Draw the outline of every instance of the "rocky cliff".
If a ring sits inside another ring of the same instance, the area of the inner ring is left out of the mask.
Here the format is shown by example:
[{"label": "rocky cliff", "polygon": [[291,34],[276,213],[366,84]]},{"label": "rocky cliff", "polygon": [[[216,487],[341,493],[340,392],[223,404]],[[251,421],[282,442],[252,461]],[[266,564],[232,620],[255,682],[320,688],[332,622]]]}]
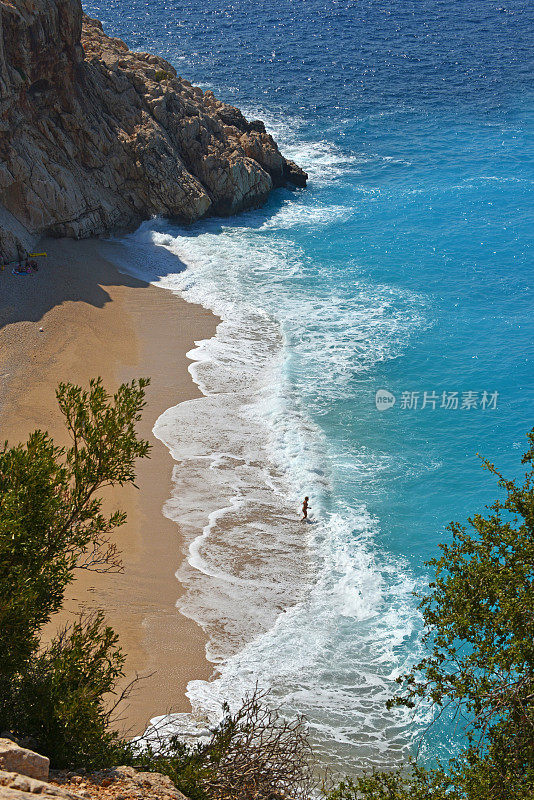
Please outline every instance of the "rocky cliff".
[{"label": "rocky cliff", "polygon": [[300,168],[283,157],[261,121],[248,122],[240,112],[177,76],[173,66],[157,56],[129,51],[123,41],[105,35],[99,22],[83,15],[80,0],[0,0],[0,259],[22,256],[42,234],[80,238],[134,225],[156,213],[188,222],[209,214],[229,214],[262,204],[273,187],[288,184],[304,186],[307,176]]}]

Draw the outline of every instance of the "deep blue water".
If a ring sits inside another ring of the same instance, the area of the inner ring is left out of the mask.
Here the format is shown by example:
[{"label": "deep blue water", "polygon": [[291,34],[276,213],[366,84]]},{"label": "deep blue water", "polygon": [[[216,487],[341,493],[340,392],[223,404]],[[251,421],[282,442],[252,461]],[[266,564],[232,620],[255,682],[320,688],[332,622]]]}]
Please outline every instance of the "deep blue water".
[{"label": "deep blue water", "polygon": [[[289,708],[306,711],[320,750],[341,760],[388,761],[414,736],[417,726],[390,729],[383,706],[392,674],[416,655],[419,625],[411,589],[424,587],[429,575],[423,561],[436,554],[451,519],[463,521],[496,497],[496,487],[475,456],[480,451],[512,478],[521,474],[520,458],[533,422],[533,240],[532,207],[534,173],[533,4],[522,0],[351,0],[297,0],[218,2],[108,0],[85,3],[85,9],[134,49],[152,50],[168,58],[183,76],[268,123],[283,149],[311,172],[307,190],[274,192],[266,208],[229,220],[212,220],[181,230],[160,221],[145,227],[137,238],[149,277],[165,275],[168,285],[215,309],[234,325],[223,370],[205,379],[208,392],[224,393],[224,371],[239,354],[239,334],[258,308],[280,333],[282,344],[255,354],[260,372],[282,353],[279,370],[253,399],[268,424],[279,470],[287,470],[288,503],[309,493],[319,526],[309,538],[316,572],[293,629],[287,615],[228,667],[228,652],[212,645],[226,688],[262,675]],[[173,285],[157,259],[162,244],[190,267]],[[440,408],[442,392],[476,393],[477,408]],[[377,412],[374,392],[386,388],[398,398],[393,409]],[[430,737],[429,753],[446,744],[450,729]],[[498,393],[496,408],[481,409],[482,392]],[[418,409],[402,408],[402,392],[418,395]],[[438,396],[437,407],[422,408],[424,391]],[[195,685],[191,694],[204,703],[210,690]]]}]

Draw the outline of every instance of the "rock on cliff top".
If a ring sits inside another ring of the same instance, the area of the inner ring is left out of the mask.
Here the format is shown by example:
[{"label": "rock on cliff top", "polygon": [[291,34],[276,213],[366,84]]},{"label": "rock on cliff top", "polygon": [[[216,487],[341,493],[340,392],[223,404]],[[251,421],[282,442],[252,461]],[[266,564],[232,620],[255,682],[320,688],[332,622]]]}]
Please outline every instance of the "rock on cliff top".
[{"label": "rock on cliff top", "polygon": [[99,22],[83,15],[79,0],[0,0],[0,258],[14,258],[26,252],[41,234],[81,238],[131,226],[152,215],[163,214],[187,223],[209,214],[230,214],[262,204],[273,187],[289,184],[305,186],[307,175],[297,166],[283,157],[261,121],[247,121],[241,112],[178,77],[170,63],[154,55],[130,52],[122,41],[105,35]]},{"label": "rock on cliff top", "polygon": [[48,758],[21,746],[9,739],[0,738],[0,800],[35,800],[35,794],[46,800],[50,798],[60,798],[60,800],[81,800],[86,797],[95,800],[164,800],[187,800],[167,776],[150,772],[140,772],[128,766],[120,766],[87,775],[65,772],[56,772],[50,775]]},{"label": "rock on cliff top", "polygon": [[33,778],[21,773],[0,770],[0,800],[36,800],[36,795],[43,800],[188,800],[183,794],[179,792],[168,777],[157,773],[138,772],[130,767],[124,766],[88,775],[79,775],[55,773],[48,781]]}]

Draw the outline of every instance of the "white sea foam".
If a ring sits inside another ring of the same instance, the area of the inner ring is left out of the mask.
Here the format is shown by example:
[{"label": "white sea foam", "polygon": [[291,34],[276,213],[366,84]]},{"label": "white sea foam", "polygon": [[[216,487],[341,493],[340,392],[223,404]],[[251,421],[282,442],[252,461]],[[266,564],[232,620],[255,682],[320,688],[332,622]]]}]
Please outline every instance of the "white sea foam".
[{"label": "white sea foam", "polygon": [[[388,557],[376,544],[377,524],[362,503],[350,506],[333,492],[333,470],[379,474],[384,457],[361,450],[333,453],[324,434],[308,413],[312,406],[317,419],[336,400],[347,396],[351,377],[401,353],[411,332],[425,318],[420,297],[355,278],[347,289],[326,274],[322,292],[313,285],[313,263],[289,235],[293,228],[345,220],[352,211],[341,206],[322,206],[311,197],[283,201],[275,212],[253,211],[237,220],[207,220],[184,232],[158,220],[145,224],[114,251],[131,272],[213,310],[222,320],[213,339],[195,343],[190,370],[204,396],[168,409],[157,421],[153,433],[167,445],[176,461],[173,493],[163,512],[179,522],[186,539],[186,557],[176,574],[186,589],[178,604],[182,613],[197,621],[208,635],[207,655],[217,668],[214,681],[191,681],[187,692],[201,727],[220,718],[222,700],[234,705],[257,684],[270,688],[286,713],[306,713],[317,751],[345,770],[347,757],[358,765],[396,762],[408,742],[404,715],[384,715],[384,706],[409,649],[401,646],[414,637],[417,620],[412,599],[413,581],[405,565]],[[315,524],[304,525],[297,519],[298,505],[305,493],[311,495]],[[320,147],[308,157],[331,159],[333,173],[347,166]],[[182,717],[156,721],[167,728],[184,730]]]},{"label": "white sea foam", "polygon": [[267,129],[274,137],[283,155],[299,164],[309,175],[309,186],[322,186],[337,182],[350,171],[353,175],[357,173],[357,168],[362,158],[361,154],[348,153],[326,139],[320,140],[308,138],[305,131],[306,125],[305,120],[295,115],[289,116],[286,111],[279,113],[275,113],[270,109],[258,107],[250,108],[242,106],[243,112],[248,119],[260,118],[265,124]]},{"label": "white sea foam", "polygon": [[337,224],[345,222],[352,216],[353,210],[344,206],[327,206],[319,205],[312,207],[294,202],[286,201],[277,213],[265,220],[261,226],[260,230],[289,229],[297,227],[312,228],[322,227],[332,224]]}]

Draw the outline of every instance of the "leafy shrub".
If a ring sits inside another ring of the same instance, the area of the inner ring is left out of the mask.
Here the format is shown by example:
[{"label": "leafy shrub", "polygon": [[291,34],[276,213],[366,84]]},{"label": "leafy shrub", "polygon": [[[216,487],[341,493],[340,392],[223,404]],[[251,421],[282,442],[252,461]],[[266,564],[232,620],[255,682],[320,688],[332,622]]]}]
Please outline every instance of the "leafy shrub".
[{"label": "leafy shrub", "polygon": [[450,793],[451,787],[451,781],[442,770],[429,770],[413,765],[410,769],[387,772],[376,772],[353,779],[348,779],[340,784],[337,788],[328,794],[327,800],[456,800],[456,795]]},{"label": "leafy shrub", "polygon": [[125,747],[116,733],[110,730],[110,721],[116,706],[104,702],[115,690],[117,679],[123,676],[124,657],[117,644],[118,638],[111,628],[105,625],[102,613],[98,612],[88,616],[81,616],[72,624],[62,629],[47,648],[35,653],[24,673],[18,676],[13,695],[17,730],[28,732],[38,745],[39,751],[47,753],[56,768],[76,767],[88,769],[111,766],[126,755]]},{"label": "leafy shrub", "polygon": [[506,499],[494,502],[487,516],[478,514],[469,520],[469,529],[454,522],[449,526],[453,542],[441,546],[442,556],[429,562],[436,572],[430,593],[422,599],[421,606],[425,624],[424,642],[429,653],[410,673],[399,679],[405,685],[405,694],[392,702],[412,706],[424,698],[430,698],[438,713],[448,707],[466,720],[470,746],[465,758],[477,769],[483,761],[487,775],[493,772],[493,797],[509,797],[507,786],[516,791],[526,780],[534,794],[534,691],[534,430],[527,435],[531,446],[521,460],[529,467],[522,484],[503,477],[489,461],[483,460],[483,467],[497,477]]},{"label": "leafy shrub", "polygon": [[428,653],[412,671],[397,680],[404,688],[404,694],[389,701],[388,706],[399,705],[414,707],[417,703],[431,701],[438,716],[443,709],[449,709],[466,724],[467,744],[463,752],[445,767],[429,770],[415,766],[404,772],[375,774],[344,783],[330,796],[332,800],[473,800],[532,800],[534,792],[534,434],[533,429],[528,435],[530,447],[521,460],[528,470],[522,483],[504,478],[489,461],[483,460],[483,467],[497,477],[506,499],[494,502],[486,516],[479,514],[468,520],[469,528],[451,522],[452,543],[441,545],[442,556],[427,563],[435,569],[435,577],[421,603],[425,626],[423,640]]},{"label": "leafy shrub", "polygon": [[142,754],[138,760],[137,765],[168,774],[179,789],[194,800],[201,800],[206,797],[221,800],[235,800],[251,798],[258,800],[275,800],[279,798],[292,798],[296,800],[305,800],[310,797],[315,784],[312,771],[312,754],[306,732],[306,727],[302,719],[286,720],[278,709],[269,706],[265,701],[266,694],[256,690],[242,704],[234,714],[225,706],[225,717],[206,744],[188,747],[175,737]]},{"label": "leafy shrub", "polygon": [[70,449],[58,448],[46,432],[35,431],[24,444],[10,448],[6,442],[0,452],[0,730],[9,730],[21,738],[29,738],[37,749],[50,757],[54,766],[79,765],[82,758],[91,765],[111,760],[104,752],[116,739],[105,731],[110,717],[104,709],[104,694],[113,691],[122,672],[123,658],[112,630],[104,625],[101,615],[80,621],[60,632],[48,648],[39,648],[42,628],[62,606],[65,590],[78,568],[100,571],[119,570],[121,566],[115,545],[108,538],[112,530],[125,522],[125,514],[119,511],[107,516],[103,514],[99,491],[108,485],[134,483],[134,459],[148,455],[149,443],[138,438],[135,430],[144,402],[145,379],[122,385],[111,399],[98,379],[91,382],[88,392],[70,384],[61,384],[56,395],[72,441]]},{"label": "leafy shrub", "polygon": [[172,74],[167,71],[163,70],[157,70],[154,75],[154,79],[156,82],[160,82],[164,80],[172,80],[173,76]]}]

